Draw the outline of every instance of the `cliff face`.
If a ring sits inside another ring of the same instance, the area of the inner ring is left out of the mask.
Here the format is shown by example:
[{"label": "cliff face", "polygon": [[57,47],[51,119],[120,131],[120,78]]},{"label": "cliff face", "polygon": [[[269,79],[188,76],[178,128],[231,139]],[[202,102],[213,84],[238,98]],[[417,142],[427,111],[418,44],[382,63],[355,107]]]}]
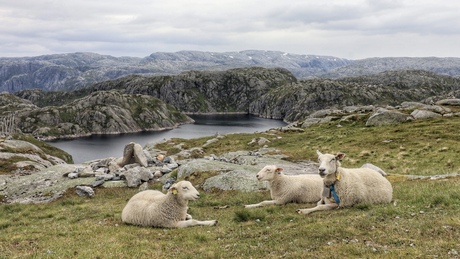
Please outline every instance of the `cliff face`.
[{"label": "cliff face", "polygon": [[125,93],[136,94],[147,94],[158,98],[184,112],[193,113],[238,112],[248,113],[250,103],[271,89],[290,83],[298,81],[287,69],[241,68],[224,71],[207,72],[205,71],[194,71],[186,72],[176,76],[165,76],[147,77],[132,76],[113,81],[109,81],[95,85],[92,89],[98,91],[112,89],[119,89]]},{"label": "cliff face", "polygon": [[460,79],[439,75],[425,71],[392,71],[376,75],[338,79],[337,80],[325,79],[306,80],[275,88],[253,101],[249,109],[250,113],[266,118],[283,119],[288,122],[292,122],[304,118],[315,111],[328,108],[338,108],[346,106],[367,105],[396,105],[406,101],[420,101],[437,96],[443,97],[452,96],[460,97]]},{"label": "cliff face", "polygon": [[39,138],[43,138],[47,139],[55,137],[75,137],[93,134],[113,134],[144,131],[145,130],[161,130],[167,128],[172,128],[184,123],[193,123],[192,119],[181,113],[171,106],[151,96],[122,94],[116,91],[99,91],[61,106],[49,106],[40,108],[19,110],[16,114],[16,126],[24,133],[29,133]]}]

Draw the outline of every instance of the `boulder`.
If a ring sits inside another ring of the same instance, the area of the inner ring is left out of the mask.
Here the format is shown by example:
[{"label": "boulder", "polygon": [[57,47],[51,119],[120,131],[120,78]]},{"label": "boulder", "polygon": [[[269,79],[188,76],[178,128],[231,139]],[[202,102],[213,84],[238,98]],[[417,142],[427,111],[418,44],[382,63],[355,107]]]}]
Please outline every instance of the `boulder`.
[{"label": "boulder", "polygon": [[433,118],[442,117],[442,115],[438,113],[426,110],[417,110],[419,109],[415,110],[411,113],[412,118],[413,116],[415,120],[416,119],[422,119]]},{"label": "boulder", "polygon": [[380,108],[372,114],[369,118],[366,123],[366,126],[376,126],[393,125],[401,123],[412,119],[412,117],[411,116],[397,111],[384,109],[385,108]]},{"label": "boulder", "polygon": [[445,105],[456,106],[460,106],[460,99],[456,98],[452,98],[450,99],[443,99],[436,102],[437,105]]},{"label": "boulder", "polygon": [[120,168],[128,164],[137,163],[144,167],[148,167],[148,160],[143,150],[141,145],[133,142],[131,142],[125,146],[123,154],[123,158],[121,162],[119,164]]},{"label": "boulder", "polygon": [[87,186],[76,186],[76,194],[82,197],[93,197],[95,194],[94,190],[91,187]]}]

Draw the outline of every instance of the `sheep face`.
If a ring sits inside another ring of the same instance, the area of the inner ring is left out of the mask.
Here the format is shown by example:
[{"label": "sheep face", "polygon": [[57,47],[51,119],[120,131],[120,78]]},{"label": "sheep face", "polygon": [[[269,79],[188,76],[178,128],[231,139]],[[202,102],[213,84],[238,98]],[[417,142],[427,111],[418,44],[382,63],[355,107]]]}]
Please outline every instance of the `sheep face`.
[{"label": "sheep face", "polygon": [[323,154],[319,151],[316,151],[318,155],[319,169],[318,167],[319,175],[323,178],[335,173],[340,165],[340,160],[346,155],[342,153],[337,153],[337,155],[327,154]]},{"label": "sheep face", "polygon": [[274,165],[268,165],[266,166],[258,172],[256,176],[259,181],[269,181],[273,180],[276,176],[276,175],[281,173],[283,169],[278,167]]},{"label": "sheep face", "polygon": [[177,195],[180,197],[184,200],[188,201],[192,201],[198,199],[200,196],[199,192],[198,192],[192,184],[188,181],[181,181],[177,183],[173,185],[172,185],[168,191],[169,192],[174,193],[172,194]]}]

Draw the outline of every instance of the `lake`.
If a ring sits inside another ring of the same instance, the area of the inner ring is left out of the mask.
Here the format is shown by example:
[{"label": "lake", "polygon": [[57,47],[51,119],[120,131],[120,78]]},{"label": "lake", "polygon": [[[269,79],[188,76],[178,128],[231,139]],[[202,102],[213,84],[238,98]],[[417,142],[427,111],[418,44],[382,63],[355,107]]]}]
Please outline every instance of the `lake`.
[{"label": "lake", "polygon": [[73,159],[76,164],[96,159],[111,157],[122,157],[125,145],[131,142],[136,142],[143,146],[148,143],[156,142],[173,138],[180,138],[189,139],[215,135],[217,133],[221,134],[234,133],[247,133],[262,132],[272,128],[279,128],[287,124],[280,120],[274,120],[261,118],[249,115],[233,114],[220,114],[218,115],[190,115],[196,122],[193,124],[186,124],[174,129],[162,131],[134,133],[121,134],[115,135],[96,135],[74,139],[49,141],[48,143],[63,150],[72,155]]}]

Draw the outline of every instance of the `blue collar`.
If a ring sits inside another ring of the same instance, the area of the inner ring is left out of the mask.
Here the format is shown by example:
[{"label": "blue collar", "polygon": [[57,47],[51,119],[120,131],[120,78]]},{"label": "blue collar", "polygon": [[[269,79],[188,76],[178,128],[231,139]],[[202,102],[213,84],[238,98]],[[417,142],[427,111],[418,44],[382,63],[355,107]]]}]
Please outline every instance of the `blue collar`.
[{"label": "blue collar", "polygon": [[335,190],[334,185],[335,184],[333,184],[328,187],[330,188],[332,195],[333,193],[333,196],[337,204],[340,204],[340,200]]}]

